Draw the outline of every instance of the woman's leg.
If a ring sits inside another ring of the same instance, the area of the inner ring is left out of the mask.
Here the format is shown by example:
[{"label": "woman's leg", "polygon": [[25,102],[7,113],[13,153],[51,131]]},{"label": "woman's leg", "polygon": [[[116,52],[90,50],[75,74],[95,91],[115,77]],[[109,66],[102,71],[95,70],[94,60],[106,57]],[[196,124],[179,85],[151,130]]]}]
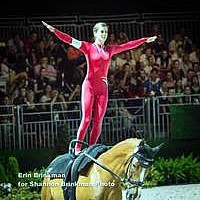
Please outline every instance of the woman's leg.
[{"label": "woman's leg", "polygon": [[[77,134],[77,140],[83,141],[89,125],[90,125],[91,120],[92,116],[92,111],[94,100],[94,94],[92,88],[90,86],[89,82],[84,82],[82,86],[81,102],[82,110],[82,117],[81,121]],[[81,149],[82,145],[79,143],[77,143],[75,147],[76,154],[77,153],[81,151]]]},{"label": "woman's leg", "polygon": [[102,94],[95,97],[94,106],[94,117],[92,131],[91,129],[89,144],[91,145],[96,144],[97,141],[101,133],[102,125],[104,116],[106,112],[108,99],[108,94],[106,91],[106,94]]}]

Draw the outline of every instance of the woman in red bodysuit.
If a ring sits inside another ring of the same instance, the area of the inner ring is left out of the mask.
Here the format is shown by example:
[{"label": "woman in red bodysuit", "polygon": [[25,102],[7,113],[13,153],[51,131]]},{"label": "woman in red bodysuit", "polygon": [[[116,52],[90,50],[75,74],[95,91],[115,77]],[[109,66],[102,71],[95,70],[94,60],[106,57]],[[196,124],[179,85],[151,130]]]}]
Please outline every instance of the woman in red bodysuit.
[{"label": "woman in red bodysuit", "polygon": [[[94,115],[93,124],[89,140],[89,145],[95,144],[100,136],[103,118],[105,114],[107,106],[108,98],[108,85],[107,78],[108,70],[110,65],[111,57],[114,55],[130,49],[136,48],[146,42],[149,43],[155,41],[156,36],[150,37],[146,37],[139,39],[127,42],[123,44],[117,45],[109,45],[105,46],[104,44],[108,36],[108,27],[106,23],[99,22],[95,25],[93,29],[94,39],[95,39],[94,43],[84,41],[80,41],[74,38],[67,34],[62,32],[50,25],[42,21],[42,23],[62,41],[69,44],[83,52],[86,58],[87,62],[87,72],[86,76],[82,85],[81,104],[82,108],[82,118],[77,134],[77,140],[83,141],[87,130],[90,124],[92,116],[92,110]],[[75,147],[75,151],[76,153],[80,152],[81,148],[81,144],[77,143]]]}]

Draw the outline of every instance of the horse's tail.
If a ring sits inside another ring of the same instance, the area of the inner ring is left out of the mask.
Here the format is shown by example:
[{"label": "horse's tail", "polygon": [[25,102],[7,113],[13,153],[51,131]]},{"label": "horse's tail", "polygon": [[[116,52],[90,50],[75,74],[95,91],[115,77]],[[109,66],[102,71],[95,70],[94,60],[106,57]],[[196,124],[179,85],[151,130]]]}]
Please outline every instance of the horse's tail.
[{"label": "horse's tail", "polygon": [[44,177],[43,181],[43,185],[41,191],[41,200],[53,200],[52,196],[51,195],[51,188],[47,186],[50,179],[49,177]]}]

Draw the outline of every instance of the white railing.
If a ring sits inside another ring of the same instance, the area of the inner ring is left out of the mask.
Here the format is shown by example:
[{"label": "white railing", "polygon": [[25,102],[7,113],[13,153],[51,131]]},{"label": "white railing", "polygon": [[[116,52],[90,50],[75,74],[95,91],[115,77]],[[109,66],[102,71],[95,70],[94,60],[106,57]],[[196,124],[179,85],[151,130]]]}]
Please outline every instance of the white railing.
[{"label": "white railing", "polygon": [[[8,106],[0,106],[0,149],[30,149],[47,148],[56,147],[58,140],[70,139],[75,138],[80,122],[81,117],[80,104],[80,101],[67,102],[70,109],[64,111],[60,103],[52,104],[46,104],[47,110],[41,112],[40,108],[42,104],[34,104],[34,110],[26,109],[27,105],[21,105],[16,107],[12,105]],[[130,99],[111,99],[109,102],[106,114],[104,118],[102,129],[102,133],[100,137],[99,142],[110,144],[118,142],[125,138],[136,137],[144,138],[153,140],[160,139],[170,139],[171,133],[171,119],[170,121],[171,114],[168,108],[171,105],[192,105],[199,106],[200,95],[193,95],[187,96],[181,95],[183,96],[173,96],[148,98]],[[86,142],[88,139],[88,134],[86,137]],[[91,127],[89,127],[88,132],[89,133]],[[165,100],[169,98],[169,102]]]},{"label": "white railing", "polygon": [[95,22],[100,21],[106,21],[109,25],[111,31],[117,34],[121,31],[125,31],[130,39],[134,39],[139,38],[144,36],[148,36],[152,34],[152,28],[154,25],[158,25],[161,33],[165,39],[166,43],[173,39],[173,37],[176,33],[180,33],[181,29],[188,31],[189,30],[190,37],[195,43],[199,43],[200,27],[200,18],[198,13],[178,12],[179,13],[171,12],[173,13],[166,12],[168,13],[133,13],[121,15],[94,16],[81,15],[81,16],[76,15],[72,16],[50,16],[24,17],[16,18],[10,17],[4,18],[0,18],[0,30],[1,40],[5,40],[13,36],[13,34],[18,34],[22,37],[29,37],[33,30],[37,31],[40,36],[42,37],[49,34],[48,30],[43,27],[41,20],[45,21],[53,25],[57,28],[65,32],[70,33],[74,37],[78,39],[91,40],[92,36],[91,27]]}]

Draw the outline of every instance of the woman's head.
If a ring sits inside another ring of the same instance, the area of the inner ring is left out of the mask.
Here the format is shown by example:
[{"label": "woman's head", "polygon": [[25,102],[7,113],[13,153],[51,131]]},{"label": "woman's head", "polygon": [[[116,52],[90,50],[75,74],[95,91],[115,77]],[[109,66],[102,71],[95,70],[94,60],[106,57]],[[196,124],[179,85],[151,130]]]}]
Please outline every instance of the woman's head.
[{"label": "woman's head", "polygon": [[94,39],[97,40],[102,44],[106,41],[108,34],[108,26],[107,24],[103,22],[98,22],[100,23],[96,23],[93,28],[93,31]]}]

